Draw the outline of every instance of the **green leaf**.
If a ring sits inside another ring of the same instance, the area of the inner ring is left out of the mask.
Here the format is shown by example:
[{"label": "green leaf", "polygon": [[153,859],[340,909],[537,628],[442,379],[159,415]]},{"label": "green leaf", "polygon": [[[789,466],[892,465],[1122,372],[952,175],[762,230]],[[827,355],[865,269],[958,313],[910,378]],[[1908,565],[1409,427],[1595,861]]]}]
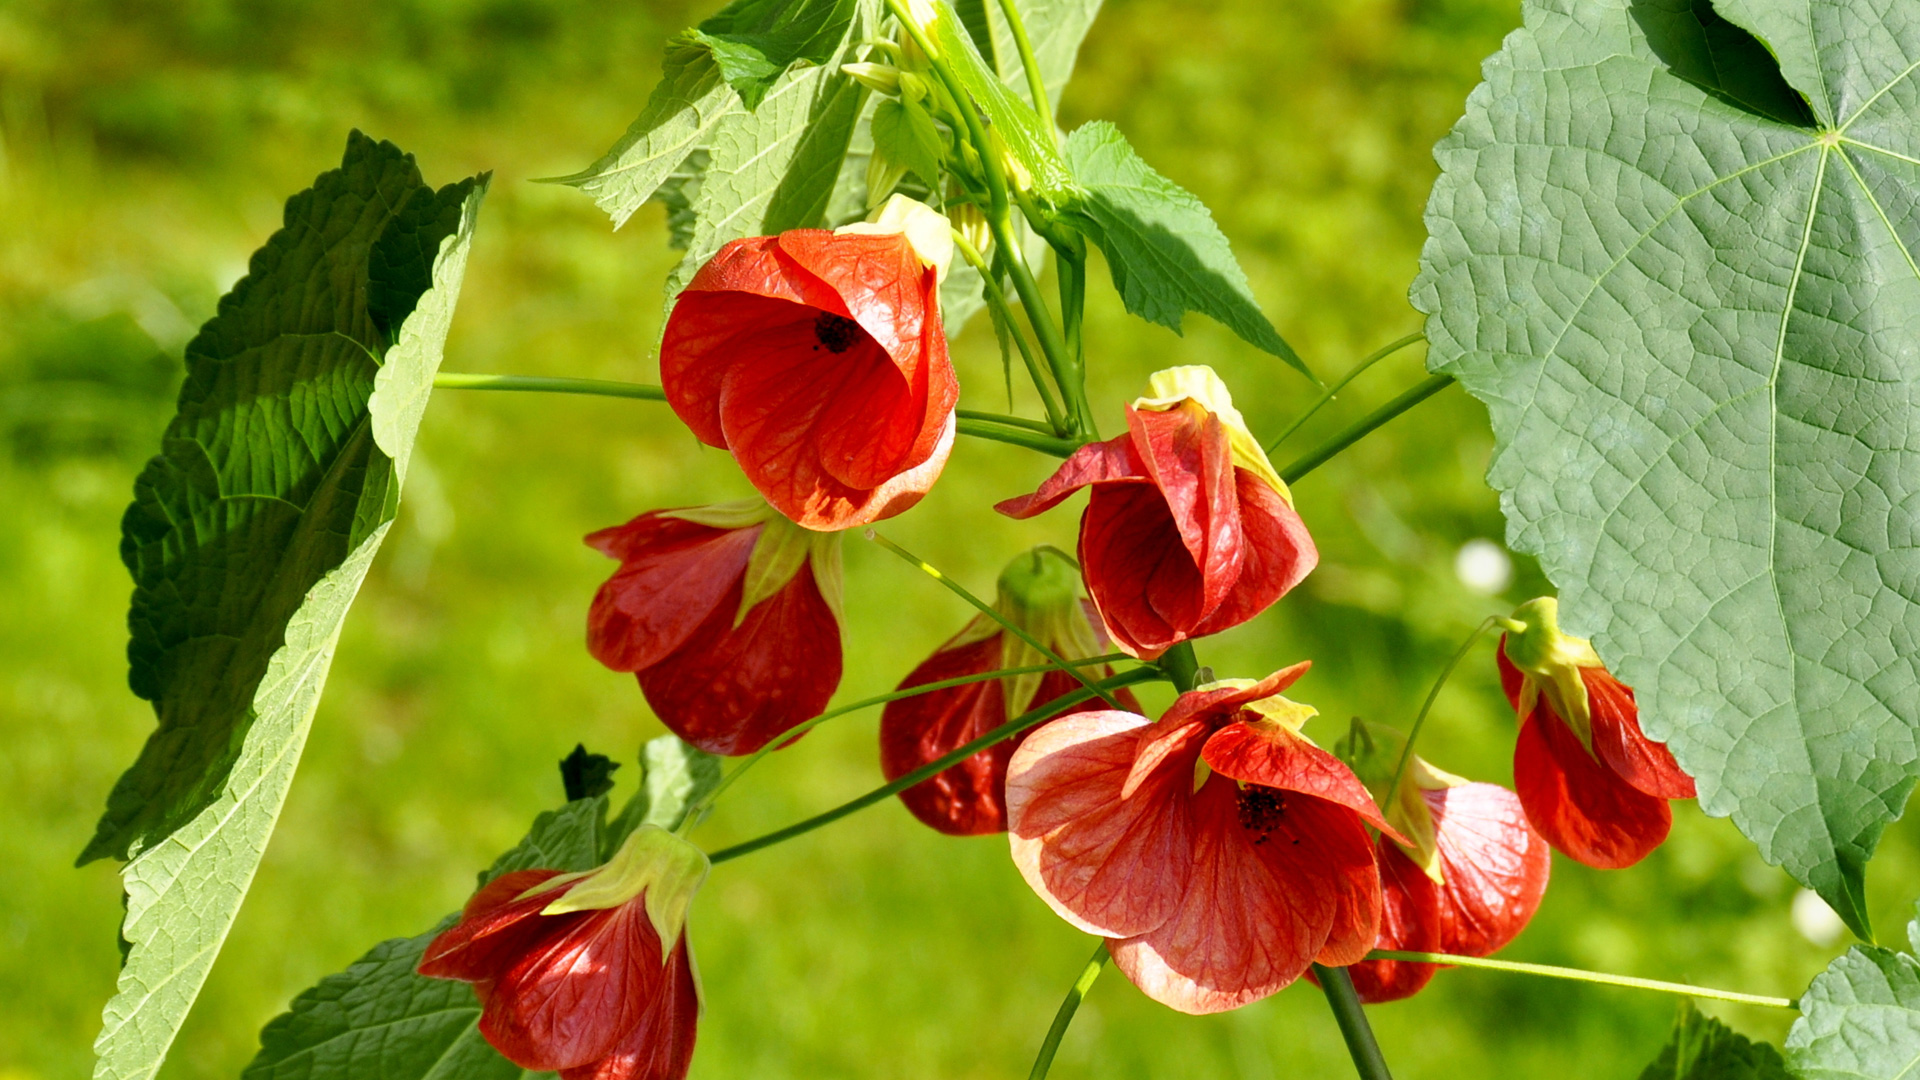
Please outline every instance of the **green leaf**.
[{"label": "green leaf", "polygon": [[1699,1012],[1689,1000],[1681,1004],[1670,1039],[1656,1060],[1642,1072],[1640,1080],[1787,1080],[1788,1075],[1779,1052],[1768,1044],[1752,1042],[1718,1021]]},{"label": "green leaf", "polygon": [[906,168],[932,189],[942,177],[940,137],[931,117],[921,105],[890,99],[879,101],[871,117],[873,152]]},{"label": "green leaf", "polygon": [[[1080,45],[1100,10],[1102,0],[1018,0],[1018,9],[1052,103],[1056,105],[1075,65]],[[1018,97],[1032,104],[1017,45],[998,0],[957,0],[953,6],[985,62]]]},{"label": "green leaf", "polygon": [[142,472],[123,524],[122,554],[136,581],[130,615],[130,683],[154,704],[159,727],[118,784],[83,859],[126,856],[125,963],[96,1044],[96,1078],[145,1078],[156,1071],[226,936],[273,828],[303,747],[344,616],[395,513],[412,439],[436,370],[486,177],[435,190],[424,185],[410,155],[354,132],[341,166],[289,201],[284,222],[185,353],[189,372],[159,454]]},{"label": "green leaf", "polygon": [[643,824],[652,824],[671,832],[678,830],[692,805],[717,787],[722,777],[721,759],[668,734],[652,739],[641,748],[640,759],[642,778],[640,789],[632,796],[608,829],[605,841],[605,854],[608,858],[633,830]]},{"label": "green leaf", "polygon": [[[1798,1080],[1910,1080],[1920,1074],[1920,965],[1913,956],[1878,947],[1855,947],[1834,961],[1812,984],[1798,1002],[1802,1015],[1791,1027],[1786,1042],[1787,1062]],[[1910,947],[1920,953],[1920,920],[1908,924]]]},{"label": "green leaf", "polygon": [[738,0],[685,36],[708,47],[722,75],[749,111],[757,108],[780,75],[798,61],[820,66],[838,54],[855,11],[856,0]]},{"label": "green leaf", "polygon": [[[421,935],[382,942],[342,972],[329,976],[294,999],[288,1011],[267,1024],[261,1033],[261,1049],[242,1075],[244,1080],[512,1080],[532,1075],[499,1055],[476,1030],[482,1009],[469,983],[419,976],[414,970],[434,937],[458,920],[457,912]],[[599,865],[606,797],[597,795],[539,815],[526,838],[479,878],[482,885],[505,873],[532,868],[583,871]]]},{"label": "green leaf", "polygon": [[612,775],[620,766],[604,755],[587,752],[583,744],[577,744],[574,750],[559,763],[565,793],[570,801],[584,799],[604,794],[614,786]]},{"label": "green leaf", "polygon": [[1636,0],[1630,11],[1645,33],[1650,47],[1673,73],[1764,117],[1802,126],[1812,126],[1814,119],[1804,99],[1786,82],[1773,58],[1752,35],[1722,18],[1707,0]]},{"label": "green leaf", "polygon": [[927,0],[937,13],[926,29],[941,58],[945,60],[990,129],[1004,143],[1008,154],[1028,176],[1026,187],[1052,200],[1072,191],[1072,177],[1058,147],[1056,133],[1042,125],[1031,104],[1008,85],[994,66],[984,59],[958,15],[942,0]]},{"label": "green leaf", "polygon": [[1073,221],[1105,253],[1113,281],[1130,313],[1180,332],[1185,312],[1196,311],[1217,319],[1249,343],[1276,356],[1311,377],[1305,363],[1279,335],[1257,305],[1245,275],[1207,208],[1198,198],[1156,172],[1139,157],[1114,125],[1098,120],[1076,130],[1066,140],[1066,153],[1081,191],[1066,206]]},{"label": "green leaf", "polygon": [[1427,211],[1430,236],[1412,299],[1429,317],[1430,361],[1488,405],[1498,445],[1488,479],[1502,494],[1512,548],[1535,555],[1560,590],[1563,625],[1588,637],[1637,693],[1647,734],[1670,743],[1710,815],[1731,816],[1763,854],[1815,890],[1865,938],[1864,865],[1915,785],[1920,693],[1920,153],[1920,27],[1907,0],[1726,0],[1718,10],[1734,26],[1758,33],[1823,127],[1816,130],[1774,121],[1674,73],[1649,42],[1628,0],[1528,0],[1524,26],[1489,62],[1464,118],[1436,150],[1443,169]]}]

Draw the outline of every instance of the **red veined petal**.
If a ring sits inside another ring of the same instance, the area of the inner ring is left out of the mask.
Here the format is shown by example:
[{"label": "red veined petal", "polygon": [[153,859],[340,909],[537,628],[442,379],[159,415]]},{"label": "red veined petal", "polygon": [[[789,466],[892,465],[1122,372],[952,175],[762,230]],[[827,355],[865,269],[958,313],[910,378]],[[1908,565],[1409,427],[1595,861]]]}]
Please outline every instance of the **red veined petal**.
[{"label": "red veined petal", "polygon": [[842,668],[840,626],[814,581],[811,567],[803,565],[785,587],[750,610],[737,628],[733,623],[743,590],[738,582],[684,646],[658,664],[636,673],[645,697],[665,725],[684,740],[712,754],[735,755],[750,753],[824,710],[838,684]]},{"label": "red veined petal", "polygon": [[1239,575],[1222,603],[1190,635],[1198,639],[1241,624],[1260,614],[1305,578],[1317,564],[1317,549],[1296,511],[1277,491],[1246,469],[1235,469],[1244,556]]},{"label": "red veined petal", "polygon": [[1354,811],[1377,829],[1397,839],[1406,839],[1386,821],[1370,794],[1346,764],[1297,733],[1273,723],[1237,721],[1220,729],[1205,743],[1203,758],[1215,771],[1239,781],[1314,796]]},{"label": "red veined petal", "polygon": [[561,1080],[682,1080],[688,1071],[696,1040],[699,1000],[688,944],[683,934],[669,957],[664,986],[648,1003],[638,1022],[607,1055],[591,1063],[560,1071]]},{"label": "red veined petal", "polygon": [[588,617],[588,650],[612,670],[632,672],[654,665],[684,645],[731,592],[734,605],[752,551],[763,527],[723,530],[668,516],[656,510],[622,525],[590,534],[585,542],[622,562],[620,567],[595,595]]},{"label": "red veined petal", "polygon": [[1198,614],[1182,628],[1190,631],[1197,622],[1211,615],[1238,585],[1244,559],[1244,541],[1236,480],[1227,430],[1218,417],[1193,401],[1165,410],[1128,410],[1128,422],[1136,452],[1164,500],[1170,517],[1200,579]]},{"label": "red veined petal", "polygon": [[[1116,965],[1149,996],[1182,1012],[1209,1013],[1235,1008],[1271,994],[1297,979],[1327,948],[1337,925],[1345,939],[1364,932],[1358,947],[1363,955],[1376,936],[1380,896],[1367,834],[1351,812],[1305,795],[1283,798],[1284,807],[1243,824],[1242,791],[1226,777],[1211,776],[1192,798],[1194,825],[1191,875],[1170,918],[1153,930],[1110,943]],[[1356,875],[1374,883],[1361,911],[1352,911]],[[1343,939],[1339,952],[1352,951]]]},{"label": "red veined petal", "polygon": [[501,875],[476,892],[468,901],[457,923],[433,938],[416,970],[424,976],[475,982],[490,981],[500,976],[538,939],[558,925],[537,913],[560,894],[560,890],[517,901],[521,894],[561,873],[555,870],[524,870]]},{"label": "red veined petal", "polygon": [[831,531],[868,524],[900,514],[917,504],[938,478],[950,454],[957,428],[955,415],[948,413],[931,455],[922,463],[896,475],[865,494],[856,504],[844,506],[831,501],[812,513],[820,531]]},{"label": "red veined petal", "polygon": [[[1440,894],[1434,882],[1389,839],[1381,837],[1375,847],[1382,894],[1382,917],[1374,948],[1399,951],[1440,952]],[[1367,960],[1353,964],[1347,969],[1361,1000],[1370,1004],[1405,999],[1425,987],[1438,969],[1438,965],[1398,960]]]},{"label": "red veined petal", "polygon": [[1145,932],[1159,926],[1179,902],[1193,864],[1189,799],[1196,754],[1166,761],[1124,794],[1148,720],[1132,713],[1102,710],[1068,715],[1043,725],[1021,744],[1010,760],[1006,787],[1010,844],[1014,863],[1036,893],[1070,924],[1092,933],[1115,937]]},{"label": "red veined petal", "polygon": [[1185,639],[1206,614],[1204,582],[1158,489],[1145,482],[1103,484],[1095,487],[1082,518],[1078,549],[1088,590],[1110,635],[1123,650],[1143,659],[1152,659]]},{"label": "red veined petal", "polygon": [[1312,661],[1302,661],[1277,671],[1248,687],[1223,686],[1201,691],[1191,691],[1181,694],[1163,716],[1162,723],[1175,723],[1202,716],[1212,716],[1224,723],[1248,703],[1265,699],[1283,693],[1311,669]]},{"label": "red veined petal", "polygon": [[[945,755],[1007,721],[1004,694],[999,678],[945,689],[889,703],[883,711],[879,729],[882,771],[890,782]],[[900,799],[921,822],[950,835],[988,835],[1005,829],[1005,782],[1007,766],[1018,739],[991,747],[900,793]],[[899,689],[995,670],[1003,649],[999,634],[979,641],[935,653],[902,680]]]},{"label": "red veined petal", "polygon": [[1133,448],[1130,436],[1124,436],[1079,447],[1033,494],[1003,501],[995,505],[996,512],[1017,519],[1030,518],[1060,503],[1084,486],[1120,480],[1146,480],[1148,475]]},{"label": "red veined petal", "polygon": [[[1440,888],[1440,940],[1437,948],[1416,950],[1485,957],[1505,946],[1526,926],[1538,908],[1548,884],[1552,860],[1545,840],[1532,829],[1517,795],[1497,785],[1476,782],[1421,792],[1433,817],[1444,885]],[[1382,945],[1386,948],[1414,948]]]},{"label": "red veined petal", "polygon": [[479,1030],[493,1047],[514,1063],[535,1070],[567,1069],[590,1064],[608,1055],[642,1020],[653,1000],[663,992],[666,973],[658,937],[639,899],[614,908],[543,917],[560,924],[558,929],[525,955],[495,983],[482,1013]]},{"label": "red veined petal", "polygon": [[936,276],[932,268],[924,267],[904,234],[838,234],[825,230],[790,230],[777,238],[781,251],[836,292],[844,305],[844,313],[858,323],[894,360],[909,380],[920,374],[918,369],[934,359],[922,354],[926,324],[938,324]]},{"label": "red veined petal", "polygon": [[1665,839],[1672,819],[1667,801],[1638,791],[1593,758],[1570,729],[1542,704],[1522,723],[1516,744],[1514,769],[1517,793],[1531,824],[1553,847],[1580,862],[1603,869],[1623,868],[1637,863]]},{"label": "red veined petal", "polygon": [[[1326,887],[1336,902],[1334,923],[1315,962],[1329,966],[1348,966],[1361,960],[1376,945],[1382,901],[1380,882],[1370,836],[1358,816],[1335,804],[1309,797],[1298,800],[1321,819],[1316,825],[1297,819],[1293,825],[1302,835],[1303,845],[1292,850],[1301,857],[1311,859],[1330,877]],[[1308,850],[1317,845],[1318,852]]]},{"label": "red veined petal", "polygon": [[1600,758],[1627,782],[1647,794],[1671,800],[1696,797],[1695,781],[1680,769],[1666,745],[1652,740],[1643,733],[1633,692],[1603,668],[1581,668],[1581,677],[1588,691],[1594,746]]}]

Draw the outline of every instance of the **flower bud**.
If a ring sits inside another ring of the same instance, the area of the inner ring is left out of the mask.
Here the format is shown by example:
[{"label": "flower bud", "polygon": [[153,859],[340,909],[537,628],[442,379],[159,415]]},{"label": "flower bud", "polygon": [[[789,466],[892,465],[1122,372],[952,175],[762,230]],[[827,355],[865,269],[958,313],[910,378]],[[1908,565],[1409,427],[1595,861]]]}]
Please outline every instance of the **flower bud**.
[{"label": "flower bud", "polygon": [[901,91],[901,70],[891,65],[868,62],[856,62],[841,65],[840,71],[876,92],[896,97]]},{"label": "flower bud", "polygon": [[993,239],[990,227],[984,214],[979,207],[969,202],[950,203],[948,214],[954,228],[976,252],[985,255],[990,249]]}]

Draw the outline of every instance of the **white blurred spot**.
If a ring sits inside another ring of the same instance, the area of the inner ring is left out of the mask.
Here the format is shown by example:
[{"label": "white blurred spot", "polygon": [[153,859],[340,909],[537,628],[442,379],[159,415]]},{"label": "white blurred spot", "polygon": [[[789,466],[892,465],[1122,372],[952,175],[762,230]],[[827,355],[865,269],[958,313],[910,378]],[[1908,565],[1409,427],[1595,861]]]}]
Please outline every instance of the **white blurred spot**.
[{"label": "white blurred spot", "polygon": [[1513,573],[1512,561],[1506,551],[1495,542],[1482,538],[1475,538],[1463,544],[1456,555],[1455,572],[1460,582],[1470,590],[1487,595],[1500,594],[1511,584]]},{"label": "white blurred spot", "polygon": [[1811,890],[1802,888],[1795,894],[1791,906],[1791,921],[1796,930],[1812,944],[1825,948],[1837,942],[1845,929],[1844,921],[1824,900]]}]

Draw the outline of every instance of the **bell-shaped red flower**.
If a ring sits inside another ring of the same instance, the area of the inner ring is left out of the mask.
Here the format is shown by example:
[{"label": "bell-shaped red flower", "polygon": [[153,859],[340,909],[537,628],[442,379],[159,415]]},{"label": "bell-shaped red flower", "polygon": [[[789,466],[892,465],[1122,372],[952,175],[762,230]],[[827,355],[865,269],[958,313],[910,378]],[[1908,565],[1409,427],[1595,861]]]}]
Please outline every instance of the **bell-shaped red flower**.
[{"label": "bell-shaped red flower", "polygon": [[[880,751],[883,770],[890,782],[942,757],[1020,715],[1082,687],[1083,682],[1058,669],[1029,672],[942,689],[888,703],[880,721]],[[1018,557],[1002,572],[995,609],[1009,621],[1067,661],[1083,659],[1102,652],[1102,641],[1079,594],[1081,578],[1069,560],[1052,548],[1040,547]],[[1005,831],[1005,783],[1008,760],[1029,731],[982,751],[899,794],[902,801],[918,820],[950,835],[978,835]],[[900,682],[901,689],[1012,668],[1038,667],[1049,663],[1040,652],[992,618],[981,614]],[[1091,679],[1110,676],[1109,665],[1080,668]],[[1069,712],[1102,708],[1101,698],[1075,705]],[[1130,692],[1123,688],[1114,694],[1123,704],[1138,709]]]},{"label": "bell-shaped red flower", "polygon": [[529,870],[504,874],[471,897],[458,922],[432,940],[418,968],[420,975],[472,982],[483,1007],[478,1030],[505,1058],[530,1071],[557,1070],[563,1080],[679,1080],[686,1075],[694,1047],[699,1009],[698,986],[685,934],[687,908],[708,870],[708,859],[697,848],[650,824],[636,830],[607,865],[587,873]]},{"label": "bell-shaped red flower", "polygon": [[944,217],[904,198],[875,223],[834,231],[806,229],[730,242],[699,270],[675,303],[661,346],[662,381],[670,406],[704,443],[731,450],[750,481],[780,512],[809,529],[840,530],[899,514],[916,503],[936,480],[952,447],[958,391],[938,310],[939,255],[930,251],[928,219],[937,219],[937,240],[952,246]]},{"label": "bell-shaped red flower", "polygon": [[1304,662],[1257,683],[1216,684],[1182,695],[1157,723],[1124,711],[1093,711],[1066,716],[1041,727],[1015,751],[1008,771],[1007,797],[1012,858],[1032,888],[1071,925],[1108,938],[1115,964],[1150,997],[1186,1013],[1208,1013],[1234,1008],[1270,995],[1298,978],[1313,962],[1342,966],[1360,960],[1375,943],[1380,915],[1380,886],[1366,824],[1393,832],[1354,773],[1298,731],[1315,710],[1277,696],[1309,667]]},{"label": "bell-shaped red flower", "polygon": [[1613,678],[1587,640],[1564,635],[1557,626],[1557,600],[1541,597],[1522,606],[1505,621],[1498,659],[1503,688],[1521,719],[1514,764],[1516,790],[1532,824],[1557,850],[1587,865],[1610,869],[1634,865],[1665,840],[1672,822],[1668,800],[1695,798],[1695,781],[1680,769],[1666,746],[1649,739],[1642,730],[1632,689]]},{"label": "bell-shaped red flower", "polygon": [[749,754],[826,708],[842,673],[840,618],[841,569],[838,533],[815,533],[793,524],[762,501],[747,502],[649,512],[623,525],[590,534],[587,543],[622,563],[595,596],[588,618],[588,648],[608,668],[635,673],[643,694],[663,723],[679,737],[707,752],[724,755]]},{"label": "bell-shaped red flower", "polygon": [[[1433,767],[1417,755],[1410,757],[1396,788],[1395,775],[1406,740],[1396,730],[1355,719],[1350,736],[1336,749],[1368,787],[1406,843],[1381,835],[1375,840],[1384,907],[1375,949],[1487,956],[1505,946],[1525,927],[1539,907],[1548,883],[1551,861],[1548,844],[1530,827],[1516,794],[1495,784],[1469,781]],[[1437,969],[1436,965],[1398,960],[1365,960],[1348,968],[1361,1000],[1371,1003],[1402,999],[1423,989]]]},{"label": "bell-shaped red flower", "polygon": [[1034,494],[998,503],[997,510],[1015,518],[1031,517],[1061,502],[1081,487],[1093,488],[1079,531],[1079,555],[1089,592],[1113,640],[1130,654],[1150,660],[1180,642],[1225,630],[1253,618],[1298,584],[1317,563],[1316,550],[1284,484],[1234,408],[1226,388],[1209,367],[1172,368],[1152,376],[1148,395],[1129,406],[1127,434],[1079,448]]}]

